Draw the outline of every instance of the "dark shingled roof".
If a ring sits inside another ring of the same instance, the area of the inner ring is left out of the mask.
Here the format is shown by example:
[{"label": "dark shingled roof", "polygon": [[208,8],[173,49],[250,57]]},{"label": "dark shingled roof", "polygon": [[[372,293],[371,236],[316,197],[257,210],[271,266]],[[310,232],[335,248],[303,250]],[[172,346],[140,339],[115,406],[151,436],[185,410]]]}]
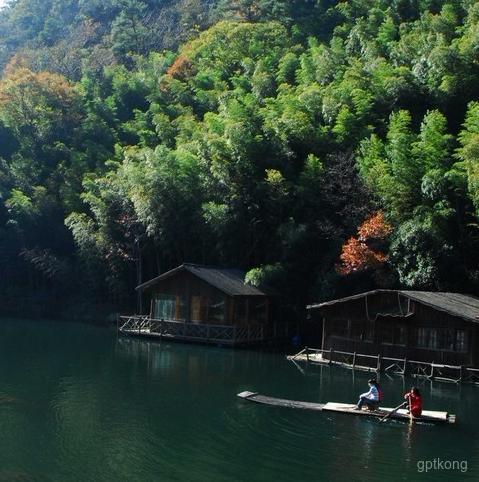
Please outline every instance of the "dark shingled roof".
[{"label": "dark shingled roof", "polygon": [[260,289],[245,283],[245,272],[237,269],[228,269],[201,265],[188,263],[185,263],[180,266],[165,273],[149,281],[138,286],[136,290],[144,290],[154,285],[158,282],[168,278],[182,271],[187,271],[213,286],[229,296],[267,296],[273,294],[263,288]]},{"label": "dark shingled roof", "polygon": [[474,322],[479,323],[479,298],[471,295],[443,292],[434,292],[399,290],[375,290],[344,298],[307,306],[308,309],[316,309],[361,298],[378,293],[398,293],[406,297],[423,304],[445,312],[458,317]]}]

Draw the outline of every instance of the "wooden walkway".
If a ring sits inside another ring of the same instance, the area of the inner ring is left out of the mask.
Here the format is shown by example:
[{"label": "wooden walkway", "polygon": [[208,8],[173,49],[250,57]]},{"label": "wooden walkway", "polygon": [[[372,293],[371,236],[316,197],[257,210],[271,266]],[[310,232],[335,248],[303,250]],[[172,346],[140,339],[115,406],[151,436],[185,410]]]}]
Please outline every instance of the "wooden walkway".
[{"label": "wooden walkway", "polygon": [[388,357],[384,357],[380,355],[370,355],[340,351],[316,349],[307,347],[298,353],[287,358],[295,363],[300,362],[322,365],[337,366],[349,369],[378,373],[391,373],[401,375],[409,375],[415,377],[422,377],[439,381],[459,383],[468,383],[479,384],[479,369],[471,367],[448,365]]},{"label": "wooden walkway", "polygon": [[146,316],[122,316],[118,318],[117,326],[118,332],[124,335],[198,343],[202,343],[229,346],[238,346],[256,344],[275,339],[278,337],[274,327],[270,330],[265,330],[263,325],[248,326],[220,325],[205,324],[168,320],[159,320],[150,318]]}]

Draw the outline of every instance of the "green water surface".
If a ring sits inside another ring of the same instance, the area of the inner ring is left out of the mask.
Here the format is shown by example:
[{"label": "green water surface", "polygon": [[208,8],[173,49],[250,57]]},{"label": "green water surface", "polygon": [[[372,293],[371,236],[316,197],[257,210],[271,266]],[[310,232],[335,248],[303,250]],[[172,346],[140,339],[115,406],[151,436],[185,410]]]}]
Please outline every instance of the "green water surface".
[{"label": "green water surface", "polygon": [[[325,367],[310,367],[303,372],[281,354],[121,338],[111,329],[73,323],[2,320],[0,324],[0,481],[179,481],[183,482],[262,481],[312,481],[479,480],[479,387],[424,381],[416,382],[423,392],[426,408],[449,411],[458,415],[457,426],[412,426],[394,421],[381,424],[376,420],[331,413],[316,413],[263,406],[237,399],[236,394],[246,389],[273,396],[318,402],[352,402],[365,388],[369,375]],[[411,381],[396,377],[382,378],[386,406],[396,406]],[[422,473],[427,460],[437,468]],[[455,469],[440,464],[456,462]]]}]

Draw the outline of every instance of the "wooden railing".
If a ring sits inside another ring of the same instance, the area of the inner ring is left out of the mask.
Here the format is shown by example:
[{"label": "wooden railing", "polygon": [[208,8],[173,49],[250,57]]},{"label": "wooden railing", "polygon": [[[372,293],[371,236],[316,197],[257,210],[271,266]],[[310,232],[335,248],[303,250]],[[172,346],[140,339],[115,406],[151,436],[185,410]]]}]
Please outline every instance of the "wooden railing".
[{"label": "wooden railing", "polygon": [[132,316],[130,317],[119,317],[120,322],[119,326],[119,330],[122,331],[127,330],[138,331],[140,332],[148,327],[149,328],[148,317],[144,316]]},{"label": "wooden railing", "polygon": [[393,373],[403,375],[410,375],[416,377],[424,377],[433,380],[453,382],[459,383],[464,382],[479,384],[479,368],[472,367],[441,364],[414,360],[410,360],[406,358],[396,358],[383,356],[379,354],[375,355],[348,352],[330,349],[326,350],[306,347],[296,354],[288,357],[292,362],[303,361],[325,365],[334,365],[357,370],[369,371],[379,373]]},{"label": "wooden railing", "polygon": [[154,336],[188,340],[206,341],[231,344],[258,342],[272,338],[275,331],[272,327],[269,331],[262,325],[254,325],[242,326],[203,324],[172,320],[164,320],[154,319],[144,316],[136,316],[123,316],[119,317],[118,328],[120,332],[127,334],[149,335]]}]

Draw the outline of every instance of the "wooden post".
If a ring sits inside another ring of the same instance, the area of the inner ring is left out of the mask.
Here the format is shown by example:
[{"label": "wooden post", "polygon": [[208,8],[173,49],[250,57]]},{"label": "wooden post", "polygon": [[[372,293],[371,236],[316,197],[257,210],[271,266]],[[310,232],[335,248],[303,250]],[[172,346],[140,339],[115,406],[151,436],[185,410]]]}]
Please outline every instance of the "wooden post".
[{"label": "wooden post", "polygon": [[322,320],[323,320],[322,333],[321,349],[324,350],[325,344],[326,325],[326,318],[323,317]]}]

